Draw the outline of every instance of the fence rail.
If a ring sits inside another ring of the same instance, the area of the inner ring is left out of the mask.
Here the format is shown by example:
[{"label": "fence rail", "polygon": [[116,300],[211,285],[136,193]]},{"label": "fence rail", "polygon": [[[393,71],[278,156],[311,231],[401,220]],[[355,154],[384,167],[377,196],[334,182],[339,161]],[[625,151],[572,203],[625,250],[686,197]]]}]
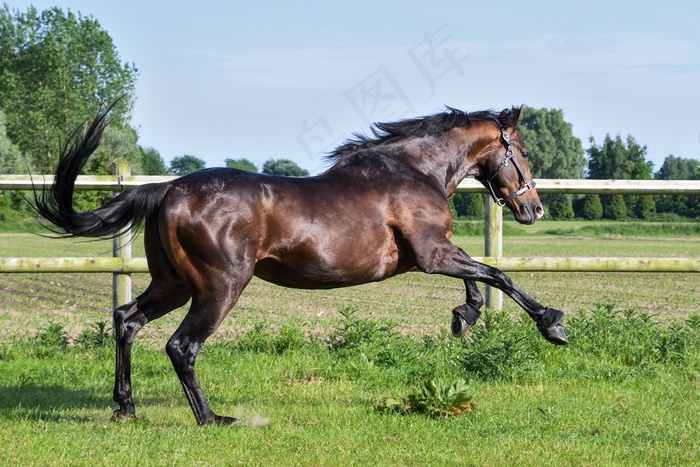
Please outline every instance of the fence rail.
[{"label": "fence rail", "polygon": [[[617,180],[567,179],[537,179],[537,193],[548,194],[635,194],[658,195],[700,195],[700,181],[694,180],[671,181],[665,180]],[[77,191],[123,191],[144,184],[171,181],[178,177],[172,176],[105,175],[97,176],[86,176],[82,175],[77,177],[75,185]],[[53,175],[36,175],[32,177],[25,175],[0,175],[0,190],[29,190],[36,189],[40,191],[52,184],[54,179]],[[465,179],[458,185],[457,192],[472,193],[487,193],[486,188],[479,182],[473,179]]]},{"label": "fence rail", "polygon": [[[629,257],[481,257],[473,257],[473,259],[498,268],[504,271],[533,272],[577,271],[582,272],[700,272],[700,258],[651,258]],[[102,273],[125,274],[148,272],[146,258],[92,258],[88,257],[58,258],[33,258],[0,258],[0,273],[54,273],[58,272],[81,273]]]},{"label": "fence rail", "polygon": [[[486,203],[485,256],[473,258],[506,271],[548,272],[557,271],[614,272],[700,272],[700,258],[557,257],[502,257],[502,209],[490,200],[486,190],[477,180],[467,179],[458,185],[457,192],[485,194]],[[114,301],[116,306],[128,301],[131,293],[130,274],[148,271],[145,258],[130,258],[120,246],[124,244],[123,240],[115,242],[115,258],[0,258],[0,273],[42,273],[55,272],[114,273]],[[544,194],[630,194],[656,195],[700,195],[700,181],[622,180],[590,180],[538,179],[537,192]],[[177,177],[167,176],[131,176],[127,165],[117,164],[114,175],[98,176],[78,176],[75,186],[77,191],[122,191],[147,183],[171,181]],[[0,175],[0,190],[44,190],[53,184],[53,176]],[[486,305],[491,308],[500,308],[502,304],[502,294],[494,288],[486,287]]]}]

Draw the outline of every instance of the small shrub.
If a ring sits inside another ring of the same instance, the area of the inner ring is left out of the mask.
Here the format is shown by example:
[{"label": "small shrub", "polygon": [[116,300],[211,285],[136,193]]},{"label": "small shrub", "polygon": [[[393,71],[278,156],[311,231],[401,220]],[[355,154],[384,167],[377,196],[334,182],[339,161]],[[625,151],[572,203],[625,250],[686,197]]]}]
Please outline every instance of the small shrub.
[{"label": "small shrub", "polygon": [[450,384],[445,384],[430,380],[426,381],[418,391],[404,398],[399,399],[389,398],[382,399],[376,407],[380,412],[421,413],[440,418],[469,413],[473,412],[475,406],[471,403],[472,397],[466,393],[468,387],[465,381],[460,379]]},{"label": "small shrub", "polygon": [[68,348],[69,340],[62,324],[55,323],[49,325],[46,329],[37,333],[35,337],[36,350],[37,356],[49,356],[64,351]]},{"label": "small shrub", "polygon": [[474,326],[471,342],[465,349],[463,357],[464,367],[466,371],[474,376],[484,380],[497,380],[518,378],[529,372],[536,363],[543,344],[540,336],[533,324],[512,318],[507,312],[486,310],[483,316],[484,326]]},{"label": "small shrub", "polygon": [[310,343],[301,330],[286,324],[280,329],[278,335],[273,335],[268,322],[263,321],[258,323],[234,344],[235,349],[239,351],[280,354],[290,351],[302,349]]},{"label": "small shrub", "polygon": [[92,325],[91,328],[83,330],[76,339],[76,344],[86,349],[102,348],[112,343],[112,335],[107,328],[107,322],[101,321]]}]

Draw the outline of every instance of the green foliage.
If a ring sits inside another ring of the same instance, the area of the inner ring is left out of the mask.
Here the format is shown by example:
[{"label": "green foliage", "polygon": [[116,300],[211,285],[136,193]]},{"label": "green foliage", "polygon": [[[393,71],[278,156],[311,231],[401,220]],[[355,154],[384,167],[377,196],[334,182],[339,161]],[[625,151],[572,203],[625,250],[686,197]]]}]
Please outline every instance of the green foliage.
[{"label": "green foliage", "polygon": [[233,168],[245,171],[256,173],[258,172],[258,168],[254,163],[249,160],[245,158],[237,159],[232,159],[228,158],[224,160],[227,168]]},{"label": "green foliage", "polygon": [[465,193],[456,193],[451,197],[457,215],[458,217],[483,219],[485,210],[483,195],[479,194]]},{"label": "green foliage", "polygon": [[700,179],[700,161],[696,159],[691,159],[676,157],[672,155],[668,155],[665,159],[658,172],[656,173],[654,178],[662,180],[696,180]]},{"label": "green foliage", "polygon": [[272,334],[270,323],[264,321],[256,323],[241,339],[233,343],[233,347],[236,351],[245,352],[254,352],[280,354],[290,351],[300,350],[306,347],[313,344],[308,342],[303,332],[299,329],[286,324],[281,327],[277,334]]},{"label": "green foliage", "polygon": [[628,135],[625,142],[618,134],[614,140],[607,134],[601,146],[596,146],[594,138],[590,139],[591,146],[587,151],[589,156],[588,173],[588,178],[595,179],[618,179],[647,180],[651,179],[653,163],[646,159],[647,151],[646,146],[640,146],[632,136]]},{"label": "green foliage", "polygon": [[[669,155],[664,161],[659,171],[654,177],[663,180],[696,180],[700,179],[700,161],[693,159],[688,159],[680,158]],[[673,213],[690,218],[700,218],[700,196],[696,196],[678,195],[679,196],[660,196],[656,198],[656,203],[657,211],[663,213]]]},{"label": "green foliage", "polygon": [[144,175],[166,175],[169,173],[169,169],[167,168],[163,159],[158,151],[152,147],[144,148],[139,147],[141,154],[141,170]]},{"label": "green foliage", "polygon": [[305,169],[303,169],[290,159],[273,159],[265,162],[262,168],[262,173],[272,175],[291,177],[305,177],[309,176],[309,172]]},{"label": "green foliage", "polygon": [[603,206],[603,216],[608,219],[615,220],[620,220],[624,219],[627,215],[627,207],[625,203],[624,197],[621,195],[610,195],[602,198]]},{"label": "green foliage", "polygon": [[47,326],[46,329],[40,331],[36,334],[35,341],[35,351],[37,356],[42,357],[50,356],[60,352],[64,352],[68,348],[69,342],[68,336],[64,329],[63,325],[58,323],[54,323]]},{"label": "green foliage", "polygon": [[[564,120],[563,110],[557,109],[536,109],[524,107],[518,124],[518,128],[530,151],[530,167],[533,178],[564,179],[578,179],[583,178],[587,160],[580,140],[573,135],[572,125]],[[570,195],[549,195],[543,194],[541,199],[549,214],[555,219],[567,219],[573,217]]]},{"label": "green foliage", "polygon": [[370,320],[357,317],[358,309],[353,306],[347,306],[339,311],[343,319],[338,330],[331,333],[329,344],[331,349],[336,351],[341,356],[355,355],[359,354],[364,361],[374,365],[389,367],[415,362],[419,358],[420,350],[411,342],[396,331],[396,323],[385,320]]},{"label": "green foliage", "polygon": [[641,219],[648,220],[652,219],[656,214],[656,204],[654,197],[646,195],[642,195],[638,196],[631,196],[630,199],[633,205],[633,210],[632,212],[635,218]]},{"label": "green foliage", "polygon": [[589,194],[585,195],[580,204],[580,216],[585,219],[590,220],[597,220],[603,218],[603,206],[600,199],[600,196],[596,194]]},{"label": "green foliage", "polygon": [[124,96],[113,113],[117,124],[126,125],[134,99],[134,89],[137,72],[133,64],[123,64],[108,33],[102,29],[97,20],[54,7],[40,13],[32,6],[25,13],[13,10],[6,4],[0,10],[0,79],[0,105],[7,113],[7,131],[10,138],[30,160],[35,170],[44,173],[52,173],[57,161],[57,149],[65,139],[86,117]]},{"label": "green foliage", "polygon": [[609,367],[604,374],[634,376],[638,368],[653,365],[679,364],[683,368],[691,368],[700,364],[700,335],[698,326],[700,322],[700,315],[696,313],[683,321],[672,322],[666,326],[660,325],[654,317],[648,314],[634,310],[617,310],[613,304],[599,304],[592,314],[580,313],[569,318],[567,325],[572,342],[576,341],[577,351],[589,355],[600,365]]},{"label": "green foliage", "polygon": [[206,165],[205,161],[192,155],[182,155],[174,158],[170,164],[170,168],[173,174],[180,176],[195,172],[204,169]]},{"label": "green foliage", "polygon": [[7,135],[7,119],[4,111],[0,107],[0,174],[13,174],[26,172],[26,166],[24,166],[19,149],[12,143]]},{"label": "green foliage", "polygon": [[534,178],[569,179],[578,179],[583,178],[586,161],[581,141],[573,135],[572,125],[564,120],[563,110],[557,109],[535,109],[524,106],[518,124],[518,129],[523,137],[530,151],[531,156],[530,167]]},{"label": "green foliage", "polygon": [[102,348],[106,346],[111,345],[114,341],[111,333],[105,321],[100,321],[93,324],[91,328],[84,329],[76,339],[76,344],[86,349]]},{"label": "green foliage", "polygon": [[553,219],[559,220],[570,219],[574,217],[574,213],[572,205],[572,195],[560,194],[558,195],[552,195],[549,199],[548,208],[548,213]]},{"label": "green foliage", "polygon": [[471,345],[466,348],[463,357],[464,367],[468,374],[483,380],[506,380],[524,378],[533,370],[544,347],[549,345],[538,335],[533,332],[534,328],[530,323],[514,318],[504,311],[496,311],[486,310],[483,315],[483,326],[474,326]]},{"label": "green foliage", "polygon": [[[591,146],[587,151],[589,156],[588,177],[592,179],[613,179],[636,180],[647,180],[651,179],[653,163],[646,158],[647,152],[646,146],[640,146],[632,136],[628,135],[625,142],[618,134],[614,140],[607,134],[601,146],[596,145],[594,139],[590,138]],[[614,195],[603,197],[604,214],[606,218],[617,220],[624,218],[628,215],[651,216],[655,209],[653,198],[643,201],[641,205],[637,206],[639,200],[637,196],[626,196]],[[620,201],[624,203],[626,207],[621,206]]]},{"label": "green foliage", "polygon": [[473,412],[474,406],[470,403],[473,397],[467,393],[468,386],[465,380],[459,379],[450,385],[430,379],[425,382],[418,391],[404,398],[399,399],[393,398],[384,398],[377,404],[377,410],[381,412],[418,413],[440,418]]}]

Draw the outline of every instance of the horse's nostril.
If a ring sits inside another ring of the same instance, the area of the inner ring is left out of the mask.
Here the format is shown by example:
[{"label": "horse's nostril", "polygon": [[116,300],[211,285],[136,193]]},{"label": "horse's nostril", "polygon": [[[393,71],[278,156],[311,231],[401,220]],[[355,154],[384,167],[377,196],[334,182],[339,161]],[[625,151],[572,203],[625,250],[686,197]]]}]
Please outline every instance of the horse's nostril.
[{"label": "horse's nostril", "polygon": [[543,209],[541,205],[537,205],[535,208],[535,214],[537,219],[541,218],[544,214],[544,213]]}]

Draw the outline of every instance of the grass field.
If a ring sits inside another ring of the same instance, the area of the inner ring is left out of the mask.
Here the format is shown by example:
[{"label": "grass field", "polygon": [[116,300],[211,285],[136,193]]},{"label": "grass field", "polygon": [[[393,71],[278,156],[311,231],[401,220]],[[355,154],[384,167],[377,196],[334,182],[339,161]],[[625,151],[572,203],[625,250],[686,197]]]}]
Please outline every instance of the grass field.
[{"label": "grass field", "polygon": [[[144,328],[135,347],[133,377],[138,419],[121,425],[109,422],[112,408],[113,350],[109,340],[111,313],[111,279],[110,275],[64,274],[0,274],[0,463],[27,465],[169,465],[177,463],[216,465],[624,465],[696,465],[700,463],[700,305],[700,276],[688,274],[513,273],[514,281],[543,303],[569,312],[564,322],[572,344],[567,348],[555,348],[543,341],[530,321],[507,300],[504,313],[490,313],[468,339],[455,340],[445,336],[452,308],[463,301],[463,286],[453,279],[411,273],[380,283],[334,291],[292,291],[254,280],[197,362],[200,379],[215,411],[240,417],[249,427],[197,427],[162,346],[185,314],[182,309]],[[700,256],[699,237],[554,236],[528,232],[503,239],[505,256]],[[463,378],[475,409],[470,413],[444,418],[418,413],[378,411],[383,400],[417,393],[426,379],[434,379],[441,388]],[[0,257],[111,255],[110,242],[79,243],[24,234],[0,234]],[[456,237],[454,241],[475,257],[484,254],[482,237]],[[146,275],[134,275],[135,294],[147,286]],[[142,255],[136,242],[133,256]]]}]

